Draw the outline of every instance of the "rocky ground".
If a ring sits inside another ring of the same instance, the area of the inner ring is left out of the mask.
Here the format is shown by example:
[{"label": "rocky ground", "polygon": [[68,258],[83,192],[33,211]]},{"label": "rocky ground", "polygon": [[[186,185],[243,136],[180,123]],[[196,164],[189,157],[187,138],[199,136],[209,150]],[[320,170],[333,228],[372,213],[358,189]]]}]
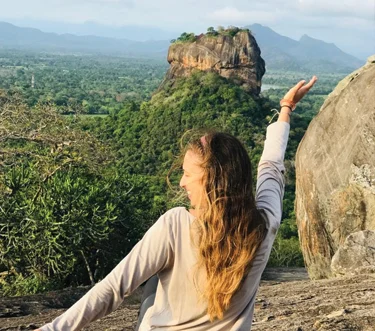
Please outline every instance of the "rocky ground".
[{"label": "rocky ground", "polygon": [[[321,331],[335,330],[340,331],[366,331],[375,330],[375,274],[315,281],[307,280],[307,274],[298,269],[271,269],[265,275],[258,294],[252,331],[266,331],[270,330],[285,331],[308,331],[312,330]],[[11,330],[32,330],[50,321],[61,313],[87,291],[87,288],[75,288],[46,294],[12,298],[0,298],[0,331]],[[125,300],[121,307],[111,314],[91,324],[84,330],[119,330],[126,331],[134,330],[136,322],[141,292],[141,289]]]}]

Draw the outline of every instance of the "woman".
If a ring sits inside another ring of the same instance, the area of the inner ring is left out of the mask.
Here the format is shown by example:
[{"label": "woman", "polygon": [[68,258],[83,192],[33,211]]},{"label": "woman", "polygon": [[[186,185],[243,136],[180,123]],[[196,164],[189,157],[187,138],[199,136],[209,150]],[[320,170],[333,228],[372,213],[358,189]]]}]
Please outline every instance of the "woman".
[{"label": "woman", "polygon": [[219,133],[205,135],[189,144],[183,162],[184,173],[179,185],[186,190],[193,209],[175,208],[165,213],[147,232],[143,238],[107,277],[99,283],[66,312],[39,330],[79,330],[92,321],[108,314],[119,306],[123,299],[149,278],[157,274],[159,279],[154,303],[144,314],[139,331],[154,330],[251,330],[256,295],[262,273],[265,267],[281,220],[284,189],[283,161],[289,133],[290,116],[296,105],[318,79],[314,76],[307,85],[303,80],[288,91],[280,103],[281,108],[277,122],[268,127],[264,149],[258,169],[256,196],[253,196],[250,161],[245,149],[237,139],[227,134]]}]

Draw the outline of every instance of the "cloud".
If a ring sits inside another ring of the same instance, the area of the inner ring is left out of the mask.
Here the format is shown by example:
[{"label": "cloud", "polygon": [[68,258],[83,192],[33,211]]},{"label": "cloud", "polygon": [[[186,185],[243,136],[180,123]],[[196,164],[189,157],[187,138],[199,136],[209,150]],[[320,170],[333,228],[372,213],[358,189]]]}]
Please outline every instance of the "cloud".
[{"label": "cloud", "polygon": [[50,5],[52,1],[57,1],[60,6],[64,8],[71,8],[71,9],[79,7],[82,8],[83,6],[86,7],[88,6],[96,8],[105,8],[108,10],[115,10],[119,8],[134,8],[137,0],[51,0]]},{"label": "cloud", "polygon": [[67,1],[65,0],[64,3],[81,4],[98,4],[119,5],[132,6],[132,8],[135,4],[135,1],[131,0],[69,0]]},{"label": "cloud", "polygon": [[207,15],[207,18],[211,20],[216,21],[222,24],[229,24],[233,25],[248,24],[255,22],[269,23],[275,21],[276,13],[272,13],[264,11],[255,10],[249,11],[241,11],[236,8],[232,7],[224,7],[226,8],[219,9]]},{"label": "cloud", "polygon": [[375,0],[361,0],[360,2],[357,0],[342,0],[339,2],[335,1],[319,0],[299,0],[298,8],[303,14],[307,16],[336,17],[355,17],[368,20],[375,20]]}]

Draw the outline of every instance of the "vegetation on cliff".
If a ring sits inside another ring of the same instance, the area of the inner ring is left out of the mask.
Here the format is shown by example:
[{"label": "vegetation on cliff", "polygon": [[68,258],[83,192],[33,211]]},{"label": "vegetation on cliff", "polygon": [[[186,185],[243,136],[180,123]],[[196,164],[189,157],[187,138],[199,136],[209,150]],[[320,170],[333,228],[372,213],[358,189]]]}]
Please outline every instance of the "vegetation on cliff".
[{"label": "vegetation on cliff", "polygon": [[[226,28],[222,27],[224,26],[219,26],[216,31],[213,27],[209,27],[206,32],[205,36],[210,37],[216,37],[220,35],[233,37],[239,32],[246,31],[244,32],[249,32],[251,31],[247,28],[239,28],[235,26],[229,26]],[[173,39],[172,38],[171,43],[179,43],[179,42],[183,43],[187,42],[187,43],[196,41],[198,39],[205,35],[204,34],[198,35],[193,34],[195,33],[191,33],[183,32],[177,39]]]}]

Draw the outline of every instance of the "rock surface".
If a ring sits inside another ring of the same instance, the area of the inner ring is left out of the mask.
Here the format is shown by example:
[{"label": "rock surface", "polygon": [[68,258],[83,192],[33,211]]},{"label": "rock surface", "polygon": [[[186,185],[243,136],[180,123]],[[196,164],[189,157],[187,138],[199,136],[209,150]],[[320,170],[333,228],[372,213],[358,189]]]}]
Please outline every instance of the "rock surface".
[{"label": "rock surface", "polygon": [[347,237],[344,244],[340,247],[332,258],[331,267],[332,272],[334,276],[347,275],[352,275],[366,273],[375,273],[375,231],[365,230],[367,231],[360,231],[352,234]]},{"label": "rock surface", "polygon": [[204,35],[200,35],[195,42],[178,42],[171,45],[168,52],[168,60],[170,67],[161,86],[168,82],[173,82],[174,79],[180,77],[189,77],[194,70],[209,71],[213,71],[226,78],[230,79],[239,85],[256,95],[260,94],[261,84],[261,80],[265,72],[265,63],[260,54],[261,53],[254,37],[248,31],[240,31],[233,37],[225,35],[212,36]]},{"label": "rock surface", "polygon": [[341,81],[332,93],[328,96],[319,113],[310,124],[306,133],[299,146],[296,157],[296,215],[301,247],[309,274],[311,278],[323,278],[331,276],[331,260],[338,249],[349,235],[354,232],[366,230],[375,230],[375,74],[375,57],[371,57],[365,66],[351,74]]},{"label": "rock surface", "polygon": [[[370,331],[374,331],[375,319],[375,275],[357,275],[357,276],[315,281],[305,280],[300,281],[284,282],[272,280],[262,281],[256,301],[254,320],[252,331]],[[63,301],[63,307],[60,300],[66,300],[73,295],[69,303],[74,304],[76,295],[83,295],[83,289],[79,289],[77,294],[71,289],[60,292],[17,298],[0,298],[0,314],[6,310],[19,309],[22,304],[24,313],[14,317],[0,317],[0,331],[11,330],[32,330],[50,321],[64,311],[68,302]],[[98,330],[117,330],[128,331],[133,330],[136,323],[139,306],[140,290],[131,297],[126,299],[123,305],[113,313],[91,324],[83,330],[89,331]],[[272,274],[289,274],[284,271],[276,271]]]}]

